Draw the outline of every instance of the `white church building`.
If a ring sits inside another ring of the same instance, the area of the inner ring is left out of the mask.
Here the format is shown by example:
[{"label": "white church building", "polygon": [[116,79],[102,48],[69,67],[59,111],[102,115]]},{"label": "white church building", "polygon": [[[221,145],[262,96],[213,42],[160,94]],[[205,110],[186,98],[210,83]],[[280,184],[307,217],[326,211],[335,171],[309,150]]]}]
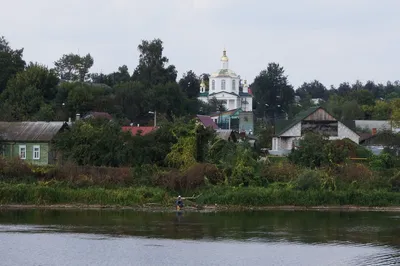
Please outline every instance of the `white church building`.
[{"label": "white church building", "polygon": [[253,97],[249,88],[246,79],[244,82],[242,91],[239,91],[240,77],[233,71],[229,69],[229,60],[226,54],[226,50],[224,50],[221,59],[221,68],[212,74],[209,79],[209,89],[210,90],[206,91],[206,87],[204,81],[201,82],[199,99],[205,102],[207,102],[214,97],[218,100],[222,101],[227,110],[232,110],[240,108],[245,112],[251,112],[253,109]]}]

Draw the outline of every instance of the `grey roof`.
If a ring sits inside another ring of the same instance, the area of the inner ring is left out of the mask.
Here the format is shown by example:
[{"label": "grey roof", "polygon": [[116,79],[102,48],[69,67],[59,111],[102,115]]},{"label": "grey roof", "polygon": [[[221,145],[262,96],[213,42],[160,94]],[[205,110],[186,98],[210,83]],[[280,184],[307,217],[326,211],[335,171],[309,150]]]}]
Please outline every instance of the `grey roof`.
[{"label": "grey roof", "polygon": [[391,126],[390,121],[384,120],[355,120],[355,124],[357,128],[358,127],[371,130],[374,128],[375,128],[378,130],[390,130],[391,128]]},{"label": "grey roof", "polygon": [[[294,126],[315,112],[319,109],[322,109],[329,114],[326,109],[320,106],[314,106],[316,107],[311,107],[299,113],[291,120],[280,120],[276,121],[275,126],[275,135],[279,136],[281,135]],[[343,124],[351,130],[356,134],[358,135],[358,134],[355,130],[355,122],[351,120],[351,121],[339,121]],[[335,118],[338,121],[337,119]]]},{"label": "grey roof", "polygon": [[39,121],[37,122],[0,122],[0,135],[3,140],[10,141],[25,141],[42,142],[46,142],[51,141],[58,132],[65,126],[68,124],[64,122],[43,122]]},{"label": "grey roof", "polygon": [[[234,133],[233,130],[227,129],[217,129],[215,132],[217,137],[222,139],[228,141],[232,133]],[[233,135],[235,139],[232,141],[236,141],[236,139],[235,135]]]}]

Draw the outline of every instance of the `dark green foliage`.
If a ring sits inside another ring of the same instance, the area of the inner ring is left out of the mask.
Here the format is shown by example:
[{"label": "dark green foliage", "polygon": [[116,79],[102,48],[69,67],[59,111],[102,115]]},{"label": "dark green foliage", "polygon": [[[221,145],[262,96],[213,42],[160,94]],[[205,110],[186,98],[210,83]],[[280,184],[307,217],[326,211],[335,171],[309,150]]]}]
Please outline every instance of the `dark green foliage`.
[{"label": "dark green foliage", "polygon": [[151,86],[159,84],[165,84],[169,82],[176,82],[177,72],[174,65],[165,66],[170,61],[163,54],[163,42],[159,39],[155,39],[151,41],[143,40],[142,42],[138,47],[140,54],[139,59],[139,63],[133,73],[132,78],[134,81],[138,81],[142,83],[146,86]]},{"label": "dark green foliage", "polygon": [[379,155],[373,155],[373,156],[369,158],[369,167],[374,170],[382,170],[391,168],[395,166],[395,160],[393,156],[388,153],[382,153]]},{"label": "dark green foliage", "polygon": [[269,117],[273,117],[278,116],[283,113],[284,110],[288,110],[288,108],[294,99],[294,91],[292,86],[290,85],[286,75],[285,75],[283,67],[276,63],[270,63],[266,70],[261,71],[259,75],[255,78],[254,82],[249,86],[251,87],[256,99],[257,100],[253,102],[258,106],[253,106],[256,108],[258,116],[268,115]]},{"label": "dark green foliage", "polygon": [[331,166],[345,162],[349,155],[350,148],[354,145],[350,143],[342,140],[329,141],[327,137],[317,134],[312,133],[308,133],[300,140],[298,149],[294,149],[288,157],[290,161],[296,164],[306,167],[314,168],[324,166]]},{"label": "dark green foliage", "polygon": [[70,81],[78,81],[83,82],[87,80],[89,76],[89,70],[93,65],[94,61],[92,56],[89,54],[82,56],[75,54],[72,53],[68,54],[64,54],[59,60],[55,62],[55,69],[60,79]]},{"label": "dark green foliage", "polygon": [[308,133],[301,139],[299,144],[299,148],[292,151],[289,156],[289,160],[296,164],[302,165],[303,166],[312,168],[321,166],[327,162],[326,154],[324,151],[324,149],[327,144],[327,138],[321,135],[310,133]]},{"label": "dark green foliage", "polygon": [[23,55],[23,48],[18,50],[14,50],[10,47],[8,42],[3,35],[0,38],[0,94],[6,87],[8,81],[12,78],[19,72],[24,70],[26,62],[22,59]]},{"label": "dark green foliage", "polygon": [[79,121],[70,129],[60,134],[56,140],[55,144],[58,149],[62,152],[65,159],[70,160],[80,165],[113,166],[119,166],[127,164],[123,151],[125,150],[124,139],[126,139],[127,135],[123,134],[119,125],[107,120],[97,119],[86,121]]},{"label": "dark green foliage", "polygon": [[1,116],[3,116],[4,120],[13,121],[18,121],[25,120],[39,112],[44,105],[54,99],[56,92],[56,87],[58,83],[58,79],[52,70],[48,70],[46,67],[36,64],[31,64],[24,71],[20,72],[13,78],[9,80],[7,87],[0,96],[0,99],[3,103]]},{"label": "dark green foliage", "polygon": [[198,97],[200,90],[199,91],[200,85],[200,80],[194,72],[190,70],[186,73],[184,73],[183,77],[179,80],[179,85],[181,89],[186,95],[189,98],[193,98]]},{"label": "dark green foliage", "polygon": [[400,172],[399,172],[394,175],[394,176],[390,178],[390,183],[392,191],[396,192],[400,192]]},{"label": "dark green foliage", "polygon": [[322,183],[322,176],[320,171],[316,170],[305,170],[298,176],[295,182],[296,188],[297,189],[305,191],[311,189],[316,190],[320,188]]},{"label": "dark green foliage", "polygon": [[300,99],[311,98],[319,98],[324,100],[328,100],[329,93],[325,86],[323,84],[316,80],[313,81],[308,83],[304,83],[296,90],[296,94],[302,98]]}]

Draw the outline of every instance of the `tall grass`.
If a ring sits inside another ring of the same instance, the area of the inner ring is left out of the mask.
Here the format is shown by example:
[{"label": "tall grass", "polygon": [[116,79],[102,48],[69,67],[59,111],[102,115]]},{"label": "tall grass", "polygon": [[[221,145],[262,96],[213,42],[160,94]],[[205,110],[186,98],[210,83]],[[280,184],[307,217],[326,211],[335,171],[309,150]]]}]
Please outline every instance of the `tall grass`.
[{"label": "tall grass", "polygon": [[[349,205],[377,207],[390,206],[400,206],[400,193],[376,190],[360,190],[338,191],[314,190],[300,191],[287,186],[271,186],[266,188],[260,187],[242,187],[214,186],[207,189],[200,190],[201,194],[196,201],[197,204],[211,204],[243,206],[283,206],[287,205],[302,206],[338,206]],[[154,203],[169,207],[173,204],[172,197],[164,190],[160,188],[156,188],[140,187],[107,189],[103,188],[73,188],[65,186],[51,186],[40,184],[20,184],[0,183],[0,204],[35,204],[40,205],[63,204],[111,205],[128,206],[135,206],[148,203]]]},{"label": "tall grass", "polygon": [[302,191],[289,188],[280,188],[242,187],[237,188],[227,187],[215,187],[210,189],[203,191],[202,195],[197,199],[198,203],[205,204],[235,205],[246,206],[283,206],[287,205],[302,206],[335,206],[350,205],[374,207],[393,206],[400,206],[400,193],[376,190],[358,190],[340,191],[312,190]]},{"label": "tall grass", "polygon": [[36,204],[40,205],[53,204],[88,204],[111,205],[117,205],[126,206],[150,203],[166,204],[171,202],[168,194],[165,190],[158,188],[149,188],[145,187],[131,188],[106,189],[104,188],[82,188],[74,189],[69,187],[55,186],[49,186],[37,184],[18,184],[2,183],[0,186],[0,204]]}]

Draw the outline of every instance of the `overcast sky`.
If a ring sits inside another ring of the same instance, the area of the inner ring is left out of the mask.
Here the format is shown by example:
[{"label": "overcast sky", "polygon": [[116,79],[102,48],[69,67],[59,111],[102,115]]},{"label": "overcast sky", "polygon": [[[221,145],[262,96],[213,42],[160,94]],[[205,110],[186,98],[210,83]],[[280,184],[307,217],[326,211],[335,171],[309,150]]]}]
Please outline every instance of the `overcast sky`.
[{"label": "overcast sky", "polygon": [[132,73],[138,62],[137,47],[141,40],[159,38],[164,42],[164,53],[177,68],[179,77],[190,68],[198,74],[213,72],[220,67],[220,57],[225,46],[230,60],[230,68],[251,82],[270,62],[276,62],[284,67],[291,83],[296,87],[306,81],[319,80],[328,87],[346,81],[353,82],[358,79],[362,81],[372,80],[379,82],[400,80],[400,0],[202,0],[70,0],[66,1],[44,0],[0,0],[1,11],[0,20],[0,34],[5,36],[12,48],[24,47],[24,57],[26,61],[36,61],[53,67],[53,62],[66,53],[92,54],[95,62],[91,72],[111,73],[125,63]]}]

